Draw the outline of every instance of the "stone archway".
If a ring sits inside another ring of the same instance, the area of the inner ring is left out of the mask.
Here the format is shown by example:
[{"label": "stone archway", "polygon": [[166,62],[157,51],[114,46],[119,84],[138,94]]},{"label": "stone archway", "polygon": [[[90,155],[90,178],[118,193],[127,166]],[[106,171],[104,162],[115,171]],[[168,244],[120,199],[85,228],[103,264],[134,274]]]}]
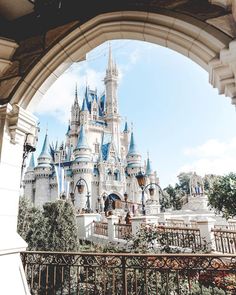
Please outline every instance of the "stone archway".
[{"label": "stone archway", "polygon": [[[27,294],[27,289],[22,282],[22,269],[19,270],[19,257],[18,253],[26,248],[24,241],[16,234],[16,227],[22,157],[23,149],[26,143],[33,145],[36,132],[36,119],[30,112],[36,107],[37,103],[54,81],[74,62],[84,59],[87,52],[104,42],[113,39],[132,39],[155,43],[172,49],[190,58],[204,68],[209,74],[209,80],[213,87],[217,87],[220,93],[232,98],[232,103],[236,104],[235,72],[236,68],[236,43],[232,38],[210,25],[194,19],[190,16],[173,13],[164,14],[141,11],[122,11],[99,15],[81,25],[77,23],[68,29],[64,31],[62,35],[39,55],[23,75],[19,76],[14,76],[1,82],[2,93],[6,103],[0,107],[0,170],[1,182],[0,193],[3,198],[0,209],[0,235],[6,239],[0,241],[0,252],[6,255],[4,261],[1,257],[0,268],[4,274],[2,278],[5,285],[0,285],[0,293],[4,293],[5,288],[12,286],[13,290],[18,290],[18,294]],[[13,70],[11,61],[12,53],[7,56],[9,63],[4,66],[3,75],[7,75]],[[13,287],[11,279],[14,271],[16,279]],[[20,46],[18,50],[26,50]],[[18,47],[13,44],[14,50]]]},{"label": "stone archway", "polygon": [[68,35],[64,36],[53,46],[42,55],[25,76],[20,79],[13,89],[10,101],[11,104],[17,104],[25,109],[34,110],[37,103],[45,93],[50,86],[72,63],[85,59],[86,53],[107,40],[116,39],[132,39],[154,43],[174,50],[188,57],[205,69],[209,74],[209,81],[213,86],[218,88],[220,94],[224,94],[231,97],[233,104],[236,92],[235,83],[235,69],[233,65],[235,43],[230,37],[209,25],[203,25],[202,22],[194,20],[190,17],[164,15],[155,13],[150,13],[139,11],[131,11],[129,12],[116,12],[100,15],[80,26],[76,25]]},{"label": "stone archway", "polygon": [[122,199],[115,193],[110,193],[107,197],[105,202],[104,205],[104,211],[107,211],[116,209],[116,201],[120,201]]}]

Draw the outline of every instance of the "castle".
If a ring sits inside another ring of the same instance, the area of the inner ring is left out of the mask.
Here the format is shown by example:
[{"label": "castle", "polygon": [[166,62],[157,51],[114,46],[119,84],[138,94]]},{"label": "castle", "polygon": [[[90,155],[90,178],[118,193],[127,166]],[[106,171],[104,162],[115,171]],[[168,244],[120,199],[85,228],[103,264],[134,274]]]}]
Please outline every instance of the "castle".
[{"label": "castle", "polygon": [[[61,146],[49,144],[48,135],[46,134],[40,155],[38,157],[36,166],[33,153],[24,176],[24,195],[32,200],[36,206],[42,206],[45,202],[55,200],[62,197],[67,198],[71,198],[75,205],[79,210],[84,209],[90,209],[93,211],[100,211],[120,208],[121,204],[134,207],[128,209],[135,211],[135,206],[140,206],[141,198],[141,191],[137,182],[136,175],[141,171],[145,171],[147,178],[147,183],[158,183],[156,172],[152,171],[149,156],[144,165],[135,143],[134,132],[129,130],[127,122],[125,124],[123,131],[121,131],[121,117],[119,113],[117,92],[118,84],[118,72],[117,65],[113,62],[111,48],[110,48],[107,68],[104,80],[105,88],[105,94],[99,96],[96,91],[91,90],[87,85],[83,100],[82,107],[80,107],[76,87],[74,103],[71,108],[71,117],[67,132],[65,141]],[[150,199],[149,192],[145,192],[145,200]],[[156,199],[158,204],[158,192],[151,199]]]}]

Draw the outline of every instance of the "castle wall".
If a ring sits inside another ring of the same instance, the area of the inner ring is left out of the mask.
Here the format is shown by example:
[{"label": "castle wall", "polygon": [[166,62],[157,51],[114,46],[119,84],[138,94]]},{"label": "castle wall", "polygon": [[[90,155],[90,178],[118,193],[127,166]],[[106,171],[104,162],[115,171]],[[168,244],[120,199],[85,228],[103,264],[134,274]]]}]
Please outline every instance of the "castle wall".
[{"label": "castle wall", "polygon": [[35,206],[40,207],[42,207],[45,202],[51,201],[49,179],[49,175],[48,175],[44,177],[38,177],[36,178],[35,193]]}]

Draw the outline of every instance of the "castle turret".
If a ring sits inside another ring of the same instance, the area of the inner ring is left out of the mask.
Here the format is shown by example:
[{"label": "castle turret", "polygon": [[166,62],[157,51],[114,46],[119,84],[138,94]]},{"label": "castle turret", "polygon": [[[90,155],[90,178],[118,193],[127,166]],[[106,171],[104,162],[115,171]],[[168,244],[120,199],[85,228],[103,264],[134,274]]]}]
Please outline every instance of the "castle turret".
[{"label": "castle turret", "polygon": [[51,163],[51,157],[49,153],[48,135],[46,134],[41,152],[38,158],[38,164],[35,168],[36,185],[35,190],[35,205],[41,207],[45,202],[50,201],[50,176],[52,172]]},{"label": "castle turret", "polygon": [[132,131],[131,135],[129,149],[127,156],[127,165],[128,173],[130,174],[134,174],[139,172],[141,165],[141,156],[137,150],[136,145],[134,139],[134,135]]},{"label": "castle turret", "polygon": [[151,161],[150,163],[149,155],[147,159],[146,170],[146,174],[147,176],[151,176],[153,173],[151,166]]},{"label": "castle turret", "polygon": [[131,133],[129,148],[128,153],[126,158],[127,160],[127,172],[130,178],[130,181],[128,193],[129,194],[132,201],[136,202],[140,201],[139,198],[140,194],[139,190],[140,190],[135,176],[139,173],[142,165],[141,164],[141,156],[137,149],[134,138],[133,130]]},{"label": "castle turret", "polygon": [[66,136],[67,134],[67,138],[70,138],[70,144],[68,140],[67,139],[67,143],[68,145],[72,144],[75,148],[76,145],[78,128],[80,120],[80,109],[78,99],[77,84],[75,90],[75,95],[74,102],[71,108],[71,118],[69,127]]},{"label": "castle turret", "polygon": [[89,121],[89,111],[87,103],[86,94],[83,100],[82,108],[80,114],[80,124],[83,125],[87,125]]},{"label": "castle turret", "polygon": [[[92,172],[92,164],[91,149],[88,144],[86,135],[85,128],[82,124],[81,126],[79,136],[76,148],[74,151],[74,159],[75,157],[72,167],[72,171],[74,175],[74,186],[75,188],[76,184],[81,178],[84,179],[87,184],[89,192],[91,192]],[[75,197],[75,206],[81,209],[86,207],[87,198],[86,197],[88,193],[88,191],[84,190],[86,191],[81,194],[77,194],[79,193],[75,190],[74,189]]]},{"label": "castle turret", "polygon": [[118,108],[117,90],[118,84],[118,71],[116,66],[113,62],[112,58],[111,47],[109,49],[109,53],[108,66],[106,71],[106,75],[104,79],[104,81],[106,88],[106,112],[105,110],[106,115],[105,117],[109,128],[110,128],[119,157],[120,157],[120,118]]},{"label": "castle turret", "polygon": [[29,199],[33,202],[34,202],[35,196],[35,190],[34,186],[35,178],[34,168],[35,168],[34,154],[32,152],[29,164],[27,168],[27,170],[24,177],[24,196]]},{"label": "castle turret", "polygon": [[130,131],[128,127],[128,124],[126,120],[125,125],[123,132],[123,143],[125,150],[124,149],[125,156],[127,155],[129,147],[129,143]]},{"label": "castle turret", "polygon": [[34,171],[35,166],[34,153],[32,153],[31,156],[30,161],[28,166],[27,171],[28,172]]},{"label": "castle turret", "polygon": [[92,103],[91,106],[91,118],[94,122],[95,121],[98,119],[99,113],[99,108],[98,103],[96,99],[97,98],[95,98]]}]

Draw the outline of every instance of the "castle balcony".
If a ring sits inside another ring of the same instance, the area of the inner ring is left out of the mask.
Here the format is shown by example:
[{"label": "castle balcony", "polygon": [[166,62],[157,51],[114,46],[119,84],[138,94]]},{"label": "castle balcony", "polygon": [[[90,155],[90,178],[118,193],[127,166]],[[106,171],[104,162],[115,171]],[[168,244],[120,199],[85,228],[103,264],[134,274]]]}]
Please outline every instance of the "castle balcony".
[{"label": "castle balcony", "polygon": [[104,295],[108,294],[113,295],[144,294],[202,294],[236,294],[236,281],[235,277],[236,269],[235,255],[187,254],[146,254],[124,253],[81,253],[59,252],[22,252],[21,256],[28,284],[30,286],[31,294],[43,294],[47,295],[56,294],[98,294]]},{"label": "castle balcony", "polygon": [[104,182],[104,188],[109,191],[109,190],[113,190],[120,191],[122,190],[124,185],[121,181],[111,180],[106,180],[106,182]]}]

